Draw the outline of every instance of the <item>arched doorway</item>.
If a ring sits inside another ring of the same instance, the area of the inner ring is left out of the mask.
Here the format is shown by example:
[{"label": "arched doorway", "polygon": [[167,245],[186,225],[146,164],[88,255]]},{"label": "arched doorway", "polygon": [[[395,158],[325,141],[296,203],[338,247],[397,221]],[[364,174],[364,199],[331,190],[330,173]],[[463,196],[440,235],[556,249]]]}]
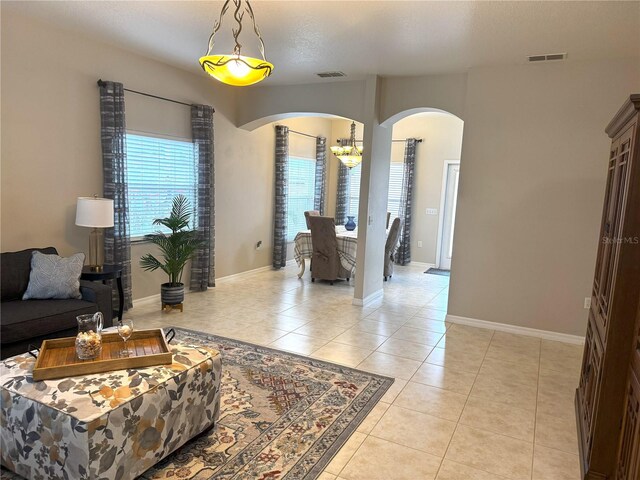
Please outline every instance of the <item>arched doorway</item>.
[{"label": "arched doorway", "polygon": [[[401,260],[405,260],[408,252],[411,261],[396,270],[403,275],[402,288],[397,288],[393,281],[385,283],[385,296],[400,298],[403,291],[417,293],[422,289],[422,296],[429,299],[425,306],[434,308],[436,316],[443,316],[448,306],[449,278],[454,250],[453,246],[464,122],[457,116],[439,109],[421,108],[403,111],[384,122],[393,129],[389,177],[389,189],[388,208],[394,216],[394,209],[399,212],[406,227],[400,240]],[[413,185],[410,204],[395,206],[406,199],[408,165],[406,139],[417,139],[412,171]]]},{"label": "arched doorway", "polygon": [[[349,211],[349,205],[342,205],[342,216],[337,216],[340,203],[338,184],[344,172],[339,160],[331,153],[330,147],[336,144],[338,139],[348,137],[352,120],[333,115],[295,112],[267,117],[251,123],[254,128],[248,135],[262,138],[269,156],[269,167],[273,169],[273,153],[276,148],[276,126],[286,127],[287,147],[287,158],[285,175],[287,179],[284,195],[277,193],[282,190],[278,185],[278,167],[273,171],[274,179],[265,183],[272,187],[275,179],[276,186],[271,196],[276,198],[276,205],[267,204],[256,207],[262,211],[262,217],[268,216],[273,219],[274,237],[276,230],[284,228],[284,246],[282,246],[282,238],[264,241],[262,250],[255,253],[266,258],[273,252],[274,261],[268,261],[277,268],[292,264],[294,259],[302,267],[299,272],[303,282],[311,281],[310,271],[303,266],[308,266],[309,242],[298,244],[296,238],[307,230],[305,215],[306,211],[319,210],[323,216],[334,217],[338,228],[343,226]],[[318,184],[319,179],[316,167],[318,162],[323,162],[325,170],[320,180],[323,185],[319,191]],[[349,197],[352,202],[351,209],[357,209],[358,193]],[[319,159],[317,149],[320,138],[324,146],[323,151]],[[363,129],[362,124],[357,123],[357,132],[361,139]],[[353,281],[344,283],[349,287],[349,295],[353,294]],[[284,197],[285,208],[278,204],[278,196]],[[276,223],[276,218],[284,218],[284,222]],[[359,185],[353,185],[352,190],[357,191]],[[318,195],[322,198],[318,205]],[[355,266],[355,256],[351,263]],[[287,252],[283,259],[282,251]],[[279,246],[277,252],[274,246]],[[355,278],[351,275],[345,278]]]}]

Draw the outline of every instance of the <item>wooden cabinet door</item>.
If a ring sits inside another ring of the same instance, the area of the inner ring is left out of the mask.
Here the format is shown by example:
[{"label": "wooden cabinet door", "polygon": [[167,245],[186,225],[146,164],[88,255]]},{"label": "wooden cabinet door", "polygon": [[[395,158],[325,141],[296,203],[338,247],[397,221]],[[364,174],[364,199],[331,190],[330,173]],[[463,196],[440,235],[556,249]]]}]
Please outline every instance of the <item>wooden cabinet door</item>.
[{"label": "wooden cabinet door", "polygon": [[636,480],[640,479],[640,384],[634,371],[630,371],[624,415],[622,426],[616,480]]},{"label": "wooden cabinet door", "polygon": [[601,378],[603,355],[603,349],[599,337],[593,316],[590,313],[585,342],[585,349],[583,357],[583,362],[578,390],[578,400],[580,403],[580,416],[582,439],[582,451],[585,452],[585,457],[589,459],[589,454],[592,444],[594,424]]},{"label": "wooden cabinet door", "polygon": [[629,372],[629,376],[626,395],[624,415],[622,423],[620,446],[618,457],[616,480],[640,480],[640,311],[637,320],[636,330],[637,332],[633,348],[633,356]]},{"label": "wooden cabinet door", "polygon": [[615,140],[611,146],[602,222],[601,227],[600,243],[597,256],[592,298],[592,309],[598,331],[603,344],[606,348],[609,323],[609,309],[615,282],[616,263],[619,250],[625,200],[625,196],[628,190],[629,172],[629,162],[633,136],[635,132],[635,125],[632,125]]},{"label": "wooden cabinet door", "polygon": [[640,95],[632,95],[605,129],[612,141],[607,168],[607,178],[598,249],[581,376],[575,399],[582,475],[585,480],[640,480],[640,321],[637,317],[640,306],[640,215],[640,154],[636,143],[640,141],[638,121],[640,113]]}]

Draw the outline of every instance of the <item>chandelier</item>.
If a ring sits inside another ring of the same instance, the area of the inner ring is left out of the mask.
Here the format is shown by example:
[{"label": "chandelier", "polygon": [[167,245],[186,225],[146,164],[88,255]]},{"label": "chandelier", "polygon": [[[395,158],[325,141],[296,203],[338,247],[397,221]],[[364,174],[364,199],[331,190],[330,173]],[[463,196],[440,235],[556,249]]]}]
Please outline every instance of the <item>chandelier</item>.
[{"label": "chandelier", "polygon": [[355,122],[352,122],[351,127],[351,133],[348,145],[332,146],[330,148],[332,152],[344,165],[350,169],[361,163],[363,147],[356,145],[355,132],[356,127]]},{"label": "chandelier", "polygon": [[[253,10],[248,0],[226,0],[222,8],[219,19],[214,22],[213,31],[210,37],[207,52],[199,61],[204,71],[221,82],[235,86],[248,86],[259,82],[266,78],[272,73],[273,65],[266,60],[263,41],[255,21]],[[237,23],[237,27],[232,29],[235,46],[232,54],[216,54],[212,53],[214,45],[214,37],[222,25],[223,18],[229,7],[231,1],[235,6],[234,18]],[[253,25],[253,29],[259,41],[262,59],[240,55],[242,46],[238,39],[243,27],[242,22],[245,13],[248,13]]]}]

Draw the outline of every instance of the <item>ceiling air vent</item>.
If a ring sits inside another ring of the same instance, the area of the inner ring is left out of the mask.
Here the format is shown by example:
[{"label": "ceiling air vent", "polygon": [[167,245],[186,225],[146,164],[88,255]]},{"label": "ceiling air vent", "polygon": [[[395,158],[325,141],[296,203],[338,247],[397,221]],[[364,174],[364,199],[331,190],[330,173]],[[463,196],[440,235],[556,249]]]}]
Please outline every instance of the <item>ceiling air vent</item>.
[{"label": "ceiling air vent", "polygon": [[317,77],[318,76],[322,78],[344,77],[346,76],[346,74],[342,72],[338,71],[333,71],[331,72],[325,72],[317,73]]},{"label": "ceiling air vent", "polygon": [[552,61],[563,60],[567,58],[567,53],[555,53],[557,54],[534,55],[528,56],[528,60],[531,64],[531,62],[539,62]]}]

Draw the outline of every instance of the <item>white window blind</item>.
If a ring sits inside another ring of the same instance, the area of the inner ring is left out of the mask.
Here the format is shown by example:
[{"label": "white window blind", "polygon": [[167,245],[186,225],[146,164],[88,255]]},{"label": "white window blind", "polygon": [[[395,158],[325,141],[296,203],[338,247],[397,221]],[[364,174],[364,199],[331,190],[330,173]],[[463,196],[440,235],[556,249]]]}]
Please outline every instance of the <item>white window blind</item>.
[{"label": "white window blind", "polygon": [[404,163],[400,162],[401,163],[391,162],[390,168],[388,202],[387,211],[391,213],[391,218],[390,222],[399,215],[402,194],[404,167]]},{"label": "white window blind", "polygon": [[[387,211],[391,213],[391,220],[399,215],[402,195],[402,189],[404,169],[404,163],[392,162],[390,166],[388,204]],[[357,222],[358,215],[361,173],[361,164],[351,169],[349,177],[349,186],[348,191],[350,196],[348,210],[348,215],[356,217]]]},{"label": "white window blind", "polygon": [[358,215],[359,201],[360,189],[361,175],[362,165],[360,164],[350,170],[349,175],[348,195],[349,195],[347,211],[349,216],[354,216],[356,220],[356,223],[358,223]]},{"label": "white window blind", "polygon": [[315,183],[315,174],[316,160],[312,159],[290,156],[288,164],[287,227],[287,241],[292,242],[299,231],[307,229],[304,214],[305,211],[314,210]]},{"label": "white window blind", "polygon": [[[196,206],[197,170],[196,162],[197,154],[197,145],[189,141],[161,138],[129,133],[127,137],[127,176],[130,226],[130,236],[135,239],[157,231],[165,231],[164,227],[153,225],[153,220],[169,216],[174,196],[181,194],[187,197],[195,211]],[[190,226],[193,229],[195,216],[192,215]]]}]

